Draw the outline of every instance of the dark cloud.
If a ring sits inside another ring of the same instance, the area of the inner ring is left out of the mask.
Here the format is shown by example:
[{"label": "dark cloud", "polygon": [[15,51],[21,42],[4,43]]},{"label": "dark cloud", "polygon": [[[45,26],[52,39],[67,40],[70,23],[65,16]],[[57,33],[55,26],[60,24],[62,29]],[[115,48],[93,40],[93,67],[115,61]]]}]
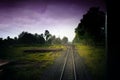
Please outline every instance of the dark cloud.
[{"label": "dark cloud", "polygon": [[32,5],[37,5],[35,4],[39,5],[37,4],[41,5],[41,3],[46,4],[44,5],[49,4],[54,4],[58,3],[62,5],[63,4],[75,4],[80,6],[81,7],[90,7],[88,8],[95,6],[99,6],[97,7],[103,8],[101,9],[105,11],[106,9],[106,5],[104,0],[0,0],[0,9],[11,8],[17,7],[18,6],[22,6],[22,4],[29,5],[29,4]]},{"label": "dark cloud", "polygon": [[90,2],[94,3],[98,3],[98,2],[102,4],[102,3],[106,3],[105,2],[104,0],[0,0],[0,4],[1,3],[5,5],[14,5],[21,2],[29,2],[27,3],[32,2],[43,2],[52,3],[57,2],[70,3],[92,3]]}]

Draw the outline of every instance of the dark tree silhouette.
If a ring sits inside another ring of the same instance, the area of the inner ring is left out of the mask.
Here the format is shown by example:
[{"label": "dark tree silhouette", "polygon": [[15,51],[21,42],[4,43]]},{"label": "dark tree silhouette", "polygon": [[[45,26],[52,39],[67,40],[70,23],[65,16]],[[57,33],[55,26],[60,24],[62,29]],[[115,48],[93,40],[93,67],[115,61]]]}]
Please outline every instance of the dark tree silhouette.
[{"label": "dark tree silhouette", "polygon": [[46,29],[44,34],[46,38],[46,41],[48,41],[51,36],[50,32],[47,30]]},{"label": "dark tree silhouette", "polygon": [[19,39],[17,37],[13,37],[15,38],[13,39],[17,41]]},{"label": "dark tree silhouette", "polygon": [[0,47],[2,47],[4,45],[3,40],[3,38],[0,38]]},{"label": "dark tree silhouette", "polygon": [[36,40],[36,38],[31,34],[27,32],[22,32],[19,36],[19,41],[24,44],[33,44]]},{"label": "dark tree silhouette", "polygon": [[105,37],[104,33],[105,23],[105,13],[101,11],[100,11],[98,7],[93,7],[91,8],[90,8],[88,12],[84,15],[83,14],[83,19],[81,19],[81,23],[79,23],[77,29],[76,27],[75,32],[76,34],[75,39],[79,40],[82,39],[87,39],[91,38],[95,43],[102,42],[104,42],[104,37]]},{"label": "dark tree silhouette", "polygon": [[43,34],[39,34],[41,35],[38,35],[37,39],[38,43],[43,45],[44,43],[45,45],[45,40],[43,36]]},{"label": "dark tree silhouette", "polygon": [[20,43],[25,44],[44,44],[45,42],[45,40],[42,35],[38,35],[37,33],[33,35],[33,34],[26,32],[22,32],[19,36],[18,40],[19,40]]},{"label": "dark tree silhouette", "polygon": [[5,45],[8,46],[10,45],[11,47],[14,43],[14,39],[10,38],[10,36],[8,36],[7,39],[4,40]]},{"label": "dark tree silhouette", "polygon": [[[38,33],[33,34],[26,32],[24,32],[24,31],[19,34],[18,37],[10,38],[10,36],[9,36],[5,39],[0,38],[0,47],[4,47],[15,46],[25,46],[29,45],[27,46],[32,45],[32,46],[35,45],[42,45],[40,46],[44,45],[61,44],[61,42],[62,42],[60,38],[56,38],[55,35],[53,37],[48,30],[45,30],[44,36],[43,34],[36,34]],[[44,38],[45,35],[46,41]]]},{"label": "dark tree silhouette", "polygon": [[12,37],[11,39],[9,35],[6,39],[0,38],[0,58],[3,58],[8,55],[6,52],[9,48],[19,46],[28,46],[33,45],[31,46],[36,45],[34,46],[38,45],[43,46],[45,44],[45,40],[43,36],[43,34],[37,35],[39,34],[33,34],[26,32],[23,31],[23,32],[18,35],[18,39],[17,37],[14,37],[14,40]]}]

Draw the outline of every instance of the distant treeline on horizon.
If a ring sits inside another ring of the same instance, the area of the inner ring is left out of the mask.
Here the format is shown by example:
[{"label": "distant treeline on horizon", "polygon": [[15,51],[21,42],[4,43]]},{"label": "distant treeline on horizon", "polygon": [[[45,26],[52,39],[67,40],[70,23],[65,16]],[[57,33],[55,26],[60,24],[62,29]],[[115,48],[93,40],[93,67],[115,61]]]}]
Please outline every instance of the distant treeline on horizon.
[{"label": "distant treeline on horizon", "polygon": [[19,45],[23,44],[32,45],[36,44],[37,45],[45,45],[60,44],[66,44],[68,42],[68,38],[67,37],[63,37],[63,39],[61,39],[58,37],[57,39],[55,35],[49,34],[51,33],[47,30],[46,29],[44,35],[43,33],[39,34],[36,33],[34,34],[28,32],[24,32],[24,31],[19,34],[18,37],[10,38],[10,37],[9,35],[6,39],[0,38],[0,44],[1,46],[12,45]]}]

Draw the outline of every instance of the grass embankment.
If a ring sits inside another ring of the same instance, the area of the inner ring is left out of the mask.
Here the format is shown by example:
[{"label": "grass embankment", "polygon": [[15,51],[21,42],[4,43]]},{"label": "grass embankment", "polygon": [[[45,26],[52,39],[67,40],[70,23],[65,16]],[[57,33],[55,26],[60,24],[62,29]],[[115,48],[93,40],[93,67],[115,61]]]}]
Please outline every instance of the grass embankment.
[{"label": "grass embankment", "polygon": [[[30,50],[40,49],[44,47],[12,47],[8,49],[7,49],[5,53],[6,53],[6,59],[14,61],[13,62],[13,63],[5,67],[5,69],[3,71],[3,75],[2,75],[4,80],[9,80],[7,79],[14,80],[39,80],[40,78],[40,76],[45,69],[52,64],[53,64],[54,60],[59,57],[60,57],[61,53],[61,51],[57,52],[52,52],[38,53],[40,52],[34,53],[25,53],[24,50],[26,50],[30,49],[28,50],[32,49]],[[64,48],[64,46],[60,45],[56,45],[52,46],[46,47],[46,49],[51,48],[57,49],[60,48]]]},{"label": "grass embankment", "polygon": [[106,71],[105,73],[106,69],[106,57],[105,48],[102,46],[95,46],[97,47],[93,46],[83,45],[78,44],[76,45],[79,55],[84,59],[86,66],[87,66],[89,71],[90,71],[93,76],[94,80],[105,80],[105,79]]}]

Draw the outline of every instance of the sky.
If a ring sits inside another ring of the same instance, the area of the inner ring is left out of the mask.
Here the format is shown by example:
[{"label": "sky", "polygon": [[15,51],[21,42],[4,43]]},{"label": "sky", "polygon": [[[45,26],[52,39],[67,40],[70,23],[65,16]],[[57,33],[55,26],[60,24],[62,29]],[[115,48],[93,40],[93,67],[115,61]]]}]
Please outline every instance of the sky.
[{"label": "sky", "polygon": [[68,37],[69,41],[71,41],[74,39],[75,35],[75,29],[78,25],[83,17],[84,14],[86,14],[90,7],[100,7],[100,10],[106,12],[106,6],[104,0],[0,0],[0,37],[4,38],[8,38],[6,37],[9,36],[12,38],[19,35],[22,31],[26,31],[34,34],[35,33],[40,34],[45,32],[45,30],[49,30],[49,32],[57,37],[63,38],[64,36]]}]

